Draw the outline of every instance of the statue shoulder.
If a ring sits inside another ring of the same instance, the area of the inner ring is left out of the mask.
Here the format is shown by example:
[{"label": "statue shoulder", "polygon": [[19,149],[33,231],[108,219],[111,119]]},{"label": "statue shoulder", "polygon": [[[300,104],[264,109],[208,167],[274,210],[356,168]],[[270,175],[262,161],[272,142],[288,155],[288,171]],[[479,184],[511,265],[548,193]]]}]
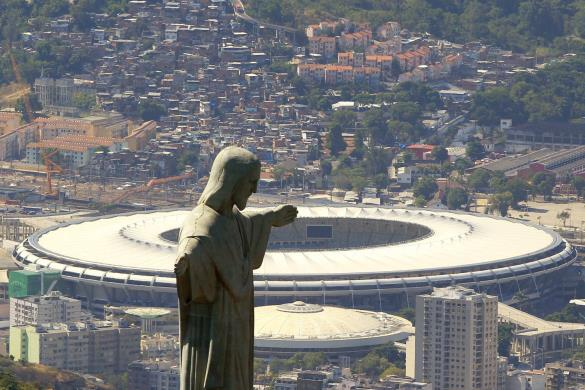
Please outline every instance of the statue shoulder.
[{"label": "statue shoulder", "polygon": [[210,208],[204,205],[199,205],[189,212],[182,226],[179,236],[179,242],[188,237],[212,237],[217,225],[219,221],[218,214],[213,212]]}]

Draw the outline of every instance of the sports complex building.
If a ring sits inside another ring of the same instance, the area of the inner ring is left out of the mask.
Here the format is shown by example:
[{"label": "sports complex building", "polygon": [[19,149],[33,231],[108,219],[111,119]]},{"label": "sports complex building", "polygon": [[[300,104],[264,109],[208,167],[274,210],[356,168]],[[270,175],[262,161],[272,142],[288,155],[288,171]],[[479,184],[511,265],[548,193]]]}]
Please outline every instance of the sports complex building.
[{"label": "sports complex building", "polygon": [[[262,267],[254,273],[254,285],[257,305],[278,305],[300,300],[308,304],[331,305],[389,311],[401,306],[413,306],[417,294],[454,284],[467,286],[497,296],[503,301],[508,301],[520,293],[533,298],[552,295],[561,291],[562,283],[577,255],[576,250],[555,232],[519,221],[482,215],[448,211],[372,207],[317,206],[300,208],[297,222],[286,227],[274,229]],[[116,305],[175,307],[177,303],[175,279],[173,271],[178,230],[188,210],[172,210],[134,213],[95,218],[56,226],[37,232],[14,249],[14,258],[22,266],[33,264],[41,268],[60,271],[62,277],[59,288],[67,295],[81,299],[94,311],[102,310],[105,304]]]}]

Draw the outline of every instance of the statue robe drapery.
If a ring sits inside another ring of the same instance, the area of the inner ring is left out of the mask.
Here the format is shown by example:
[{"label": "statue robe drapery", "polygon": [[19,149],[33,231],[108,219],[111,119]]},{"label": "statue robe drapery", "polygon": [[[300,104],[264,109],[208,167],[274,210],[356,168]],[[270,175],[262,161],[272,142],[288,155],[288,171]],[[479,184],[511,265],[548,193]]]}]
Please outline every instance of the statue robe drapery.
[{"label": "statue robe drapery", "polygon": [[232,217],[225,217],[206,205],[199,205],[189,213],[179,235],[179,244],[175,270],[179,300],[181,356],[181,390],[223,389],[228,390],[246,390],[252,388],[253,356],[254,293],[252,270],[260,267],[265,253],[271,228],[270,218],[264,213],[242,213],[235,211]]}]

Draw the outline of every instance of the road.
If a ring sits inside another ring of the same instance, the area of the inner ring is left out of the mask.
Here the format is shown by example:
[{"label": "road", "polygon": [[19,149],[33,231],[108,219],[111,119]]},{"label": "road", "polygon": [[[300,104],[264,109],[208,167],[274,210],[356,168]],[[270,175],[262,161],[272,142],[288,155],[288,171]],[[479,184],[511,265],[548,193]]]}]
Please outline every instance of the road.
[{"label": "road", "polygon": [[232,4],[236,17],[253,24],[267,28],[283,31],[291,33],[297,33],[298,31],[296,29],[284,26],[268,23],[260,21],[252,17],[247,14],[244,6],[241,0],[232,0]]}]

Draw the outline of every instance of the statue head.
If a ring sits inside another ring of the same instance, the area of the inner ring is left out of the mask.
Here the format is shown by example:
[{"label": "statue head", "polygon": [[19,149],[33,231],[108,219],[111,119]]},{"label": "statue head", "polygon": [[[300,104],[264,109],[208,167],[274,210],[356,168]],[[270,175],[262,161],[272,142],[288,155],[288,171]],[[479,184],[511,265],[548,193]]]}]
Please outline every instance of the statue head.
[{"label": "statue head", "polygon": [[256,192],[258,183],[260,176],[260,162],[256,156],[248,150],[238,147],[227,147],[220,152],[216,157],[213,163],[208,183],[203,192],[198,204],[204,204],[218,211],[228,203],[231,205],[235,204],[239,210],[243,210],[247,206],[247,201],[251,194]]}]

